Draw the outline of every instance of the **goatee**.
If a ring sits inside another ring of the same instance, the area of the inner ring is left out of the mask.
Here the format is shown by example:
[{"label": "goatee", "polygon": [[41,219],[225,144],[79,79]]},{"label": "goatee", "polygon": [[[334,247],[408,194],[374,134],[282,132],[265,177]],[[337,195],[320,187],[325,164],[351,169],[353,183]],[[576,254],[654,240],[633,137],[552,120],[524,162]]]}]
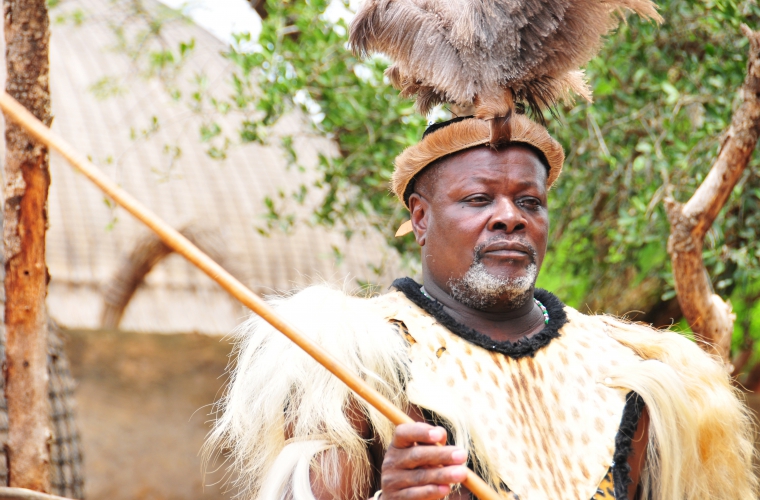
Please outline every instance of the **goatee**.
[{"label": "goatee", "polygon": [[531,298],[531,292],[536,280],[538,268],[535,262],[536,251],[529,245],[531,262],[527,267],[523,276],[517,277],[501,277],[491,274],[482,262],[481,249],[494,241],[490,240],[486,243],[475,248],[475,257],[472,265],[462,278],[448,281],[452,297],[459,302],[473,309],[486,310],[501,302],[513,309],[521,306]]}]

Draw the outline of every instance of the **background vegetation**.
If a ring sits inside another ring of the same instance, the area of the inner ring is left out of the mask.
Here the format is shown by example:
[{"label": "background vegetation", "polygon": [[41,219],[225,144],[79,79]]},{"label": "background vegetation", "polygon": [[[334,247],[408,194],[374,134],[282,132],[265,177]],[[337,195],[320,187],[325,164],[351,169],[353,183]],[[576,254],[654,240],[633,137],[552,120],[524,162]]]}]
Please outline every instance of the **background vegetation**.
[{"label": "background vegetation", "polygon": [[[550,121],[550,130],[562,143],[568,155],[564,173],[551,193],[552,232],[550,253],[538,283],[580,310],[623,314],[661,326],[682,320],[673,288],[666,246],[669,227],[661,199],[671,191],[678,200],[688,199],[711,166],[737,100],[737,91],[745,77],[747,44],[738,27],[742,22],[760,29],[760,9],[753,0],[663,0],[659,2],[665,24],[658,26],[632,18],[609,37],[600,55],[586,68],[595,93],[595,102],[560,107],[559,119]],[[347,50],[347,21],[325,14],[329,0],[291,0],[266,2],[268,15],[258,42],[243,33],[225,55],[235,66],[226,96],[206,94],[203,75],[196,76],[197,92],[183,96],[171,83],[185,53],[194,47],[191,39],[178,48],[161,45],[161,29],[180,18],[164,8],[157,14],[144,8],[139,0],[114,0],[124,14],[112,24],[122,50],[130,54],[143,75],[160,78],[174,97],[205,117],[199,136],[212,158],[224,158],[226,150],[241,142],[270,140],[269,129],[284,115],[297,108],[303,111],[317,133],[334,139],[339,155],[320,158],[317,182],[284,191],[279,199],[263,199],[268,214],[261,231],[286,230],[297,222],[287,207],[304,200],[308,192],[315,190],[321,200],[308,223],[353,227],[352,220],[359,213],[382,231],[414,270],[418,252],[411,236],[395,239],[392,234],[407,214],[387,190],[395,155],[420,138],[428,119],[415,114],[411,102],[400,99],[381,74],[388,63],[380,57],[360,62]],[[704,256],[717,293],[731,301],[738,316],[734,338],[735,351],[752,349],[760,333],[760,181],[756,156],[708,237]],[[223,130],[213,119],[219,113],[237,113],[241,119],[238,130]],[[294,166],[300,159],[289,137],[278,141]],[[119,85],[105,78],[95,91],[117,92]],[[81,14],[67,14],[76,22],[83,22]],[[433,119],[449,116],[444,108]]]},{"label": "background vegetation", "polygon": [[[669,191],[679,199],[688,199],[713,162],[745,75],[747,44],[738,27],[743,22],[757,28],[760,10],[754,1],[714,1],[670,0],[659,3],[666,21],[661,27],[632,18],[609,38],[601,54],[587,67],[596,102],[563,108],[550,127],[568,152],[566,170],[551,196],[553,220],[550,257],[539,282],[578,308],[632,315],[662,324],[680,320],[666,249],[669,227],[661,201]],[[328,188],[315,220],[327,224],[348,220],[357,212],[368,214],[393,245],[407,255],[417,255],[412,237],[393,239],[393,231],[406,216],[386,190],[394,156],[419,138],[425,125],[382,79],[383,59],[358,62],[346,48],[346,25],[342,20],[332,24],[321,15],[329,2],[316,0],[281,2],[271,6],[260,40],[261,51],[248,55],[232,48],[228,56],[238,65],[234,103],[241,107],[255,106],[264,115],[240,130],[240,140],[261,140],[261,131],[299,101],[307,112],[319,115],[314,127],[337,140],[341,154],[337,159],[322,158],[319,186]],[[745,335],[760,335],[760,281],[758,233],[760,229],[760,183],[755,160],[709,237],[705,257],[717,293],[731,300],[738,314],[736,344],[746,342]],[[248,92],[250,79],[255,79],[263,93]]]}]

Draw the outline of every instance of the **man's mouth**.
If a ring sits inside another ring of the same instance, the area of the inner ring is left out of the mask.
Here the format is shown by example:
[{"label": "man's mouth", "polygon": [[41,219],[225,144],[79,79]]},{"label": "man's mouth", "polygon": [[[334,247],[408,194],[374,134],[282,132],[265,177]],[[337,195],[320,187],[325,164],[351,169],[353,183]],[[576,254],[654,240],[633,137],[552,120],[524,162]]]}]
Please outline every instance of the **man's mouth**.
[{"label": "man's mouth", "polygon": [[534,251],[529,246],[517,241],[500,240],[485,244],[477,253],[481,259],[485,256],[519,260],[527,258],[533,262]]}]

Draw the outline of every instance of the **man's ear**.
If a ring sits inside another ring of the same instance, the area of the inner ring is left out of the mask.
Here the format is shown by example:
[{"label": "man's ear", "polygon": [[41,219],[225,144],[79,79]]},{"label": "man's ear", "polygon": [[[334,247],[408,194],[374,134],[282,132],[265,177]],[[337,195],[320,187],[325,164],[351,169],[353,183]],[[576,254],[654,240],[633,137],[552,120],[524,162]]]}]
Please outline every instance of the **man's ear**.
[{"label": "man's ear", "polygon": [[417,243],[421,246],[425,245],[430,212],[430,204],[426,198],[418,193],[412,193],[408,201],[413,229]]}]

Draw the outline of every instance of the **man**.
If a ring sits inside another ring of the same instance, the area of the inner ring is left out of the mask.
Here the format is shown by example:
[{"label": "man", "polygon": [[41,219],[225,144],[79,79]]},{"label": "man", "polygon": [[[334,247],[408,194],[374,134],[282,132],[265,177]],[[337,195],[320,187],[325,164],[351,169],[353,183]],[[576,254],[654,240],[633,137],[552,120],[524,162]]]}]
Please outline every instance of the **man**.
[{"label": "man", "polygon": [[[496,149],[481,144],[438,158],[401,184],[422,256],[424,287],[408,279],[397,280],[391,293],[369,300],[350,297],[325,287],[313,287],[275,303],[280,313],[311,334],[331,352],[420,422],[395,428],[271,328],[254,320],[242,328],[237,367],[211,442],[231,450],[243,490],[254,498],[364,499],[379,491],[384,499],[470,498],[460,487],[466,463],[503,494],[523,499],[755,498],[751,434],[747,413],[736,397],[723,367],[690,341],[674,333],[656,331],[608,318],[584,316],[533,285],[545,256],[549,223],[546,189],[553,170],[547,159],[559,147],[541,127],[518,115],[512,125],[512,143]],[[442,135],[475,124],[487,138],[489,127],[473,118],[435,128],[418,146],[418,154]]]},{"label": "man", "polygon": [[[352,42],[362,50],[383,50],[397,61],[389,70],[390,79],[408,95],[417,94],[421,110],[436,101],[475,106],[475,115],[431,126],[420,143],[407,149],[397,160],[391,188],[412,216],[398,234],[413,231],[421,250],[423,285],[408,278],[397,280],[390,292],[372,299],[359,299],[321,285],[272,301],[275,309],[417,421],[397,428],[269,326],[253,318],[239,330],[237,361],[208,449],[226,451],[244,498],[310,500],[471,498],[460,485],[467,465],[507,499],[533,500],[646,499],[650,500],[757,499],[757,482],[752,471],[753,444],[750,420],[722,365],[681,335],[628,324],[610,317],[583,315],[534,285],[545,257],[549,226],[547,192],[563,170],[564,152],[543,126],[526,117],[516,99],[534,106],[569,89],[582,89],[573,66],[591,55],[619,9],[653,12],[647,0],[563,0],[544,2],[381,0],[369,0],[352,26]],[[457,60],[462,71],[443,71]]]}]

